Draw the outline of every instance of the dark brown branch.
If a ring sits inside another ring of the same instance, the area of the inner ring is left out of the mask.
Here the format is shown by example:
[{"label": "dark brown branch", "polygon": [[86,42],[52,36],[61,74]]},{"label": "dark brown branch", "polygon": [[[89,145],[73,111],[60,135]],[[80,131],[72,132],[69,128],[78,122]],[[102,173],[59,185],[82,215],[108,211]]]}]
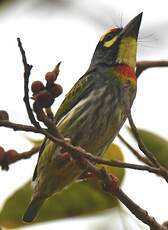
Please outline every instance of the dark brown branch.
[{"label": "dark brown branch", "polygon": [[166,227],[161,225],[152,217],[148,215],[147,211],[143,209],[130,199],[119,187],[116,179],[114,176],[107,174],[105,170],[99,169],[97,168],[87,160],[83,159],[82,158],[82,163],[81,168],[85,167],[86,170],[94,174],[101,180],[102,180],[103,186],[106,192],[110,193],[112,195],[117,197],[120,201],[122,203],[130,210],[132,214],[133,214],[140,220],[145,224],[147,224],[150,228],[152,230],[167,230],[167,228]]},{"label": "dark brown branch", "polygon": [[83,156],[84,157],[88,159],[93,162],[97,163],[98,164],[102,164],[114,167],[123,168],[132,169],[137,170],[146,171],[160,175],[160,170],[157,168],[152,167],[150,166],[144,165],[140,165],[128,163],[115,160],[105,160],[98,157],[93,156],[93,157],[89,155],[89,156],[82,154]]},{"label": "dark brown branch", "polygon": [[38,153],[38,152],[40,148],[40,146],[34,146],[31,150],[20,153],[18,153],[14,159],[10,162],[8,163],[10,164],[14,163],[20,160],[27,159],[31,158],[34,154]]},{"label": "dark brown branch", "polygon": [[15,131],[21,131],[30,132],[37,133],[41,133],[38,129],[33,126],[30,126],[21,124],[15,123],[8,121],[3,120],[5,121],[0,121],[0,127],[3,127],[13,129]]},{"label": "dark brown branch", "polygon": [[142,72],[150,68],[157,67],[168,67],[168,61],[164,60],[159,60],[161,61],[141,61],[137,62],[136,67],[136,76],[139,77]]},{"label": "dark brown branch", "polygon": [[[113,160],[106,160],[102,159],[99,157],[94,156],[90,153],[87,152],[81,148],[73,146],[74,145],[69,144],[63,139],[56,138],[53,136],[49,134],[47,134],[47,136],[57,144],[62,146],[65,150],[75,152],[78,156],[86,158],[93,162],[98,164],[102,164],[114,167],[124,168],[133,169],[137,170],[146,171],[157,174],[157,175],[161,175],[160,170],[160,169],[153,167],[152,167],[145,165],[138,165],[124,162]],[[30,126],[19,124],[14,123],[7,121],[0,121],[0,126],[1,126],[14,129],[15,130],[32,132],[41,134],[46,135],[44,132],[42,132],[36,128],[32,126]],[[54,126],[56,125],[54,124],[53,124]]]},{"label": "dark brown branch", "polygon": [[[42,128],[39,123],[40,122],[37,122],[35,118],[32,110],[30,105],[29,96],[29,79],[32,67],[32,65],[29,65],[27,62],[27,60],[26,55],[21,42],[20,38],[17,39],[19,48],[22,56],[22,58],[24,69],[24,100],[28,115],[31,122],[42,134],[46,135],[49,133],[46,130],[42,129]],[[52,131],[54,130],[57,135],[59,134],[54,124],[53,124],[51,128],[51,123],[49,118],[46,119],[48,120],[43,122],[45,123],[43,124],[47,124]],[[61,133],[59,137],[60,138],[62,138]],[[44,117],[42,118],[45,120]],[[41,112],[42,114],[42,109]]]},{"label": "dark brown branch", "polygon": [[133,134],[134,135],[140,149],[144,154],[154,165],[155,166],[159,169],[160,169],[160,174],[168,183],[168,170],[162,166],[152,152],[149,151],[144,144],[142,140],[136,127],[132,118],[131,111],[127,111],[127,116],[132,130]]},{"label": "dark brown branch", "polygon": [[64,139],[63,135],[59,132],[54,122],[55,121],[50,118],[51,117],[46,116],[46,115],[43,110],[38,104],[38,103],[35,102],[33,106],[34,106],[34,110],[37,115],[38,120],[43,122],[48,129],[50,133],[57,137],[57,138]]},{"label": "dark brown branch", "polygon": [[[8,171],[9,167],[9,165],[24,159],[26,159],[30,158],[39,151],[40,147],[41,146],[35,146],[30,150],[25,152],[19,153],[15,150],[13,149],[7,150],[9,151],[4,151],[3,147],[2,149],[1,147],[1,156],[0,165],[2,169],[3,170],[4,170]],[[2,151],[3,148],[3,153]]]},{"label": "dark brown branch", "polygon": [[36,128],[41,128],[39,123],[37,122],[35,118],[32,110],[30,105],[29,98],[29,79],[31,72],[31,70],[33,66],[28,64],[27,61],[26,55],[21,42],[20,38],[17,38],[19,48],[22,56],[22,60],[24,68],[24,92],[25,94],[23,99],[25,103],[28,115],[31,122]]},{"label": "dark brown branch", "polygon": [[[58,139],[53,136],[52,135],[52,139],[50,135],[49,134],[49,138],[50,138],[58,144],[62,146],[65,150],[70,151],[75,151],[75,154],[79,154],[77,155],[86,158],[95,163],[102,164],[114,167],[124,168],[140,170],[155,173],[159,175],[159,169],[152,167],[151,167],[144,165],[139,165],[127,163],[119,161],[111,160],[104,160],[99,157],[94,156],[90,153],[87,152],[81,148],[73,146],[70,144],[69,144],[63,140]],[[17,130],[21,131],[32,132],[42,134],[44,135],[45,134],[33,126],[29,126],[20,124],[13,123],[8,121],[0,121],[0,126],[4,127],[11,128],[16,131]],[[18,159],[19,161],[19,158]]]},{"label": "dark brown branch", "polygon": [[144,144],[142,140],[136,127],[132,118],[131,111],[128,111],[127,114],[128,119],[132,130],[133,134],[134,135],[136,140],[137,140],[138,145],[140,149],[147,157],[155,166],[159,168],[160,166],[160,164],[156,158],[153,154],[153,153],[148,150]]},{"label": "dark brown branch", "polygon": [[51,109],[51,107],[47,108],[45,110],[47,117],[51,119],[53,122],[54,118],[54,115]]},{"label": "dark brown branch", "polygon": [[[157,168],[151,167],[144,165],[140,165],[132,164],[114,160],[104,160],[99,157],[94,156],[90,153],[86,152],[80,148],[79,147],[75,147],[75,150],[76,151],[75,153],[82,157],[86,158],[95,163],[107,165],[109,166],[123,168],[134,169],[143,171],[147,171],[152,173],[159,174],[159,170]],[[7,121],[0,121],[0,126],[13,129],[15,131],[23,131],[37,133],[45,135],[42,133],[36,128],[32,126],[30,126],[14,123]],[[65,142],[61,145],[65,148],[64,149],[68,148],[68,150],[71,149],[72,151],[74,151],[74,149],[72,149],[71,148],[72,146],[73,145],[68,145],[67,142]],[[55,142],[60,145],[60,142],[57,142],[58,140]]]},{"label": "dark brown branch", "polygon": [[[92,162],[99,164],[102,164],[114,167],[123,168],[133,169],[137,170],[146,171],[160,175],[160,169],[156,168],[146,165],[139,165],[123,162],[115,160],[106,160],[99,157],[95,156],[90,153],[86,152],[85,150],[80,147],[75,147],[75,150],[73,149],[77,155],[79,158],[79,156],[87,159],[91,161]],[[73,146],[66,143],[65,144],[66,146],[64,148],[66,149],[67,144],[70,148]],[[69,152],[69,149],[68,150]]]},{"label": "dark brown branch", "polygon": [[122,142],[134,155],[135,157],[136,155],[137,159],[146,164],[151,166],[152,168],[153,165],[150,160],[149,160],[145,157],[144,157],[134,148],[119,134],[118,137]]},{"label": "dark brown branch", "polygon": [[119,188],[118,189],[115,195],[136,217],[144,223],[148,225],[148,227],[149,225],[151,230],[167,230],[167,228],[165,226],[161,225],[152,217],[148,215],[147,211],[146,211],[139,206],[134,202]]}]

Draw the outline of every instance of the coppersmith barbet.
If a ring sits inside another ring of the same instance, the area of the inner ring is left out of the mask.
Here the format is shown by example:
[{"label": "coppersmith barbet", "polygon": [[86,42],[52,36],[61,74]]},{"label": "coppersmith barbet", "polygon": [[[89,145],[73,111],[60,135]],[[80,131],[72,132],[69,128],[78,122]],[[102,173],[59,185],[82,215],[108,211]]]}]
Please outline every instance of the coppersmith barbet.
[{"label": "coppersmith barbet", "polygon": [[[126,105],[130,110],[136,94],[137,79],[135,73],[136,64],[137,42],[142,16],[142,12],[134,18],[123,28],[113,27],[100,38],[92,58],[91,63],[87,71],[77,82],[66,96],[55,116],[56,125],[64,137],[69,137],[73,145],[79,145],[87,151],[101,156],[106,149],[113,141],[126,119]],[[34,178],[34,185],[32,199],[23,217],[24,222],[32,222],[45,200],[55,193],[62,190],[79,178],[83,171],[74,160],[64,160],[61,156],[61,148],[48,139],[38,162]]]}]

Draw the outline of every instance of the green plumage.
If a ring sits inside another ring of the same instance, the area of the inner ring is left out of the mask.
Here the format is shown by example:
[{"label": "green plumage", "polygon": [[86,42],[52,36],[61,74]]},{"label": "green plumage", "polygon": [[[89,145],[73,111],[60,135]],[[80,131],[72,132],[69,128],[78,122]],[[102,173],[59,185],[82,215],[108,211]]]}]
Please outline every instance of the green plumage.
[{"label": "green plumage", "polygon": [[[62,104],[58,110],[55,117],[57,127],[64,136],[71,139],[72,144],[81,146],[87,151],[93,154],[101,155],[108,146],[115,138],[126,119],[125,104],[128,104],[131,108],[136,92],[136,81],[132,82],[129,77],[126,77],[121,74],[116,74],[116,70],[115,66],[119,63],[111,63],[109,55],[114,56],[113,51],[113,48],[108,48],[108,55],[106,55],[107,48],[103,48],[103,42],[107,40],[106,36],[104,40],[100,41],[96,49],[88,72],[81,78],[78,81],[66,96]],[[32,201],[25,214],[22,220],[29,222],[33,220],[38,211],[39,208],[44,200],[56,192],[58,192],[65,188],[69,185],[81,175],[83,171],[78,166],[74,160],[70,160],[62,157],[59,146],[48,140],[38,162],[34,184],[33,196]],[[111,37],[108,39],[111,39],[119,34],[122,28],[120,28],[119,32],[114,34],[115,33],[110,32]],[[96,63],[97,57],[101,58],[102,63]],[[32,215],[33,203],[35,204],[35,209]],[[121,39],[115,46],[119,47],[120,45]],[[117,51],[115,48],[115,55],[117,55]],[[110,54],[109,49],[112,49],[111,54]]]}]

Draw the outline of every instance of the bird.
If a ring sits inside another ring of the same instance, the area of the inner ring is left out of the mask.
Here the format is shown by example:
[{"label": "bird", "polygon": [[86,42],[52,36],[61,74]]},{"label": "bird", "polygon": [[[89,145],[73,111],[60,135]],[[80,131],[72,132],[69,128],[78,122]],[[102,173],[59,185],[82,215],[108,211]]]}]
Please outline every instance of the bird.
[{"label": "bird", "polygon": [[[118,134],[127,117],[126,110],[131,108],[136,95],[137,87],[137,80],[135,72],[136,68],[136,56],[137,52],[138,36],[142,18],[143,11],[135,17],[124,27],[112,26],[100,39],[96,47],[89,67],[85,74],[78,80],[66,96],[55,115],[55,124],[62,135],[70,140],[73,145],[78,146],[93,154],[101,157],[111,143]],[[33,178],[33,193],[30,203],[23,216],[23,222],[32,222],[37,216],[44,202],[51,196],[58,192],[60,192],[78,179],[84,172],[73,158],[65,157],[65,153],[62,153],[61,147],[49,140],[47,140],[39,157]]]}]

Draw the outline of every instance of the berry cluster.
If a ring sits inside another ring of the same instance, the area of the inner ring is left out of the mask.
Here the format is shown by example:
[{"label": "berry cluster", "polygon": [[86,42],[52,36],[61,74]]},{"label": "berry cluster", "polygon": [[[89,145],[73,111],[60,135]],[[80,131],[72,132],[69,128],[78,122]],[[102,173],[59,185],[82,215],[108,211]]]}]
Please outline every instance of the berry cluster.
[{"label": "berry cluster", "polygon": [[63,90],[62,86],[56,83],[55,82],[59,73],[59,67],[60,63],[58,63],[53,71],[49,72],[47,72],[45,76],[46,83],[45,87],[44,84],[40,81],[34,81],[31,86],[31,89],[33,93],[33,97],[32,97],[38,105],[42,108],[46,108],[50,107],[53,103],[56,97],[58,97],[63,91]]},{"label": "berry cluster", "polygon": [[7,170],[9,169],[8,165],[11,163],[15,162],[18,158],[19,155],[18,152],[13,149],[11,149],[7,151],[5,151],[3,147],[0,146],[0,164],[2,168],[2,169]]}]

